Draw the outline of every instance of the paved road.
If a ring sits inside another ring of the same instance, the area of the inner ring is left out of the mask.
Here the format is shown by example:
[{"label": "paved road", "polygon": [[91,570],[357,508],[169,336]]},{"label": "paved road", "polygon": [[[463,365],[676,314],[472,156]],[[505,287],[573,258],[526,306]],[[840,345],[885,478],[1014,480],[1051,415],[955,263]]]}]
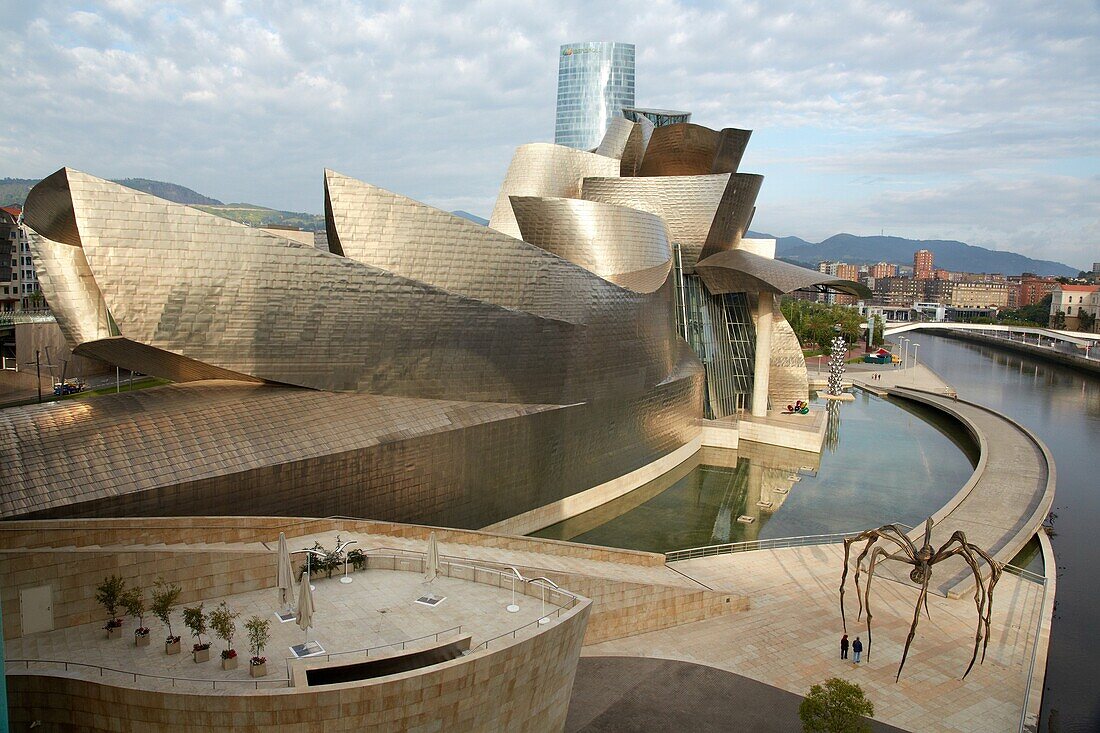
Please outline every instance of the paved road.
[{"label": "paved road", "polygon": [[[752,731],[756,733],[791,733],[803,730],[797,713],[803,697],[729,672],[689,662],[639,657],[582,657],[577,672],[566,727],[567,733],[603,733],[634,731],[702,732],[707,731]],[[876,733],[902,733],[900,729],[872,720],[872,730]]]}]

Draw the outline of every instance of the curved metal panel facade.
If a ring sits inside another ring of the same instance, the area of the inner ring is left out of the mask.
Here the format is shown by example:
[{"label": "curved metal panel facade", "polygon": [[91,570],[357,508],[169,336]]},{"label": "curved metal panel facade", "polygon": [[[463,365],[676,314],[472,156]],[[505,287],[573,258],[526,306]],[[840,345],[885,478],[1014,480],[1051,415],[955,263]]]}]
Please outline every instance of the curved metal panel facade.
[{"label": "curved metal panel facade", "polygon": [[862,297],[869,297],[870,293],[865,286],[851,281],[841,280],[823,273],[765,257],[743,250],[731,250],[717,253],[698,263],[696,269],[710,291],[715,293],[738,292],[770,292],[776,294],[785,294],[801,289],[820,285]]},{"label": "curved metal panel facade", "polygon": [[634,128],[634,124],[622,116],[611,119],[606,132],[595,153],[606,156],[621,159]]},{"label": "curved metal panel facade", "polygon": [[489,227],[518,239],[521,237],[509,200],[510,196],[528,196],[581,198],[581,185],[583,178],[591,176],[619,176],[620,161],[609,157],[557,145],[536,143],[521,146],[516,150],[504,180],[490,219]]},{"label": "curved metal panel facade", "polygon": [[621,157],[620,170],[620,176],[636,176],[639,169],[654,128],[653,123],[643,116],[639,122],[635,123],[628,138]]},{"label": "curved metal panel facade", "polygon": [[49,305],[66,340],[72,345],[112,336],[106,304],[92,273],[81,247],[53,241],[33,232],[29,235],[33,240],[32,255],[39,281],[44,292],[49,293]]},{"label": "curved metal panel facade", "polygon": [[331,212],[330,236],[335,235],[341,243],[341,251],[347,257],[438,288],[494,304],[542,316],[577,323],[587,321],[588,301],[593,295],[602,300],[616,299],[621,294],[583,269],[552,254],[539,247],[414,200],[331,171],[326,171],[326,210]]},{"label": "curved metal panel facade", "polygon": [[671,239],[680,245],[684,270],[690,273],[706,243],[730,179],[729,174],[701,176],[644,177],[585,177],[580,196],[587,200],[619,205],[647,211],[664,219],[669,228]]},{"label": "curved metal panel facade", "polygon": [[[511,203],[524,240],[577,264],[605,279],[611,279],[659,267],[666,277],[672,266],[672,252],[667,228],[661,217],[636,209],[576,199],[525,197],[511,197]],[[656,289],[665,281],[662,276],[646,293]],[[643,281],[652,282],[652,277],[644,277]]]},{"label": "curved metal panel facade", "polygon": [[[738,250],[760,187],[760,177],[736,172],[749,132],[683,124],[662,128],[621,119],[612,123],[598,154],[547,144],[522,145],[513,156],[488,228],[329,170],[324,175],[328,252],[313,247],[311,238],[253,229],[65,168],[44,180],[29,195],[26,216],[49,300],[76,352],[182,383],[137,393],[0,412],[0,462],[16,467],[0,476],[0,516],[91,516],[254,512],[302,515],[346,514],[465,527],[483,526],[546,505],[639,468],[681,447],[696,435],[704,401],[715,413],[733,414],[752,383],[753,331],[747,305],[758,291],[768,298],[810,272]],[[769,383],[776,404],[806,387],[794,333],[776,313]],[[75,465],[62,448],[75,442],[93,447]],[[693,345],[679,336],[677,316]]]}]

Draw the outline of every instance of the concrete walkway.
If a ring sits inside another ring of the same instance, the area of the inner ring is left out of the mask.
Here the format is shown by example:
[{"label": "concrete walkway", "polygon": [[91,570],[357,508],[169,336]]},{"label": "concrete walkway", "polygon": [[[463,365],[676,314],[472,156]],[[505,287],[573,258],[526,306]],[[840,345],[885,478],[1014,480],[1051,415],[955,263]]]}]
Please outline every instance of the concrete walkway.
[{"label": "concrete walkway", "polygon": [[[1053,460],[1045,446],[1029,431],[1007,417],[974,403],[910,389],[892,388],[887,391],[890,396],[907,399],[929,405],[954,416],[963,423],[979,442],[981,453],[974,475],[950,502],[933,515],[933,546],[942,545],[955,530],[964,532],[968,541],[986,550],[999,562],[1008,563],[1039,530],[1051,507],[1055,488],[1055,470]],[[973,575],[965,565],[954,563],[951,572],[941,575],[935,587],[940,593],[958,595],[972,589]],[[909,535],[918,546],[923,542],[923,528],[916,528]]]},{"label": "concrete walkway", "polygon": [[[756,733],[785,733],[802,730],[798,710],[803,697],[723,670],[679,661],[631,657],[583,657],[578,666],[566,726],[567,733],[608,733],[620,731],[647,731],[655,733],[679,733],[683,731],[752,731]],[[877,721],[870,721],[873,733],[903,733],[898,729]]]},{"label": "concrete walkway", "polygon": [[904,369],[890,365],[855,364],[849,365],[846,374],[855,386],[883,396],[889,388],[904,387],[952,396],[957,393],[953,388],[928,367],[918,364]]},{"label": "concrete walkway", "polygon": [[[873,640],[869,656],[859,666],[839,660],[839,640],[842,632],[838,593],[843,550],[836,544],[712,556],[672,563],[679,571],[716,589],[732,589],[753,599],[748,611],[584,647],[585,656],[619,655],[673,659],[712,666],[800,695],[833,675],[860,684],[876,708],[876,719],[905,730],[925,732],[1001,733],[1018,729],[1035,635],[1040,626],[1043,586],[1006,573],[998,587],[993,612],[992,635],[984,665],[976,665],[965,681],[961,678],[971,655],[977,615],[972,600],[930,596],[931,619],[922,616],[900,683],[894,681],[918,593],[914,587],[884,580],[874,582],[871,600],[874,613]],[[857,622],[854,593],[848,593],[848,634],[867,640],[865,621]],[[678,689],[664,698],[669,705],[685,692]]]}]

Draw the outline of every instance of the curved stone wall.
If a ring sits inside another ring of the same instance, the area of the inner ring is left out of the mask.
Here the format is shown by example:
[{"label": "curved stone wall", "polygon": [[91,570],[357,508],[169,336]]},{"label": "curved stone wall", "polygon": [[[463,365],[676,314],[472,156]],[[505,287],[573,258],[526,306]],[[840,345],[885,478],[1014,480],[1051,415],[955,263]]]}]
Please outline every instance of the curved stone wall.
[{"label": "curved stone wall", "polygon": [[228,692],[192,693],[127,686],[41,673],[8,675],[9,718],[15,729],[25,729],[37,720],[45,729],[136,730],[155,732],[226,730],[263,732],[440,730],[445,731],[550,731],[563,729],[591,603],[585,599],[530,637],[492,642],[489,649],[427,668],[367,681],[343,683],[320,687],[249,691],[238,695]]}]

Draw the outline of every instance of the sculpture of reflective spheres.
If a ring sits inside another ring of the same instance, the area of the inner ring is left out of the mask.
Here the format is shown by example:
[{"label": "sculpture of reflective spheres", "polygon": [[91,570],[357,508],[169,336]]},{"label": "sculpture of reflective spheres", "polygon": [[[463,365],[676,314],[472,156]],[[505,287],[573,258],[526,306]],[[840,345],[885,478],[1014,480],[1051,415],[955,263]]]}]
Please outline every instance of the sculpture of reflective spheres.
[{"label": "sculpture of reflective spheres", "polygon": [[[327,252],[270,230],[254,229],[66,168],[41,181],[28,196],[24,214],[43,291],[74,353],[173,381],[174,385],[81,401],[68,401],[0,411],[0,516],[7,518],[216,514],[345,515],[476,528],[549,504],[647,465],[696,438],[704,402],[704,368],[686,340],[677,286],[700,259],[741,247],[760,179],[735,172],[747,131],[714,131],[688,124],[661,128],[617,119],[597,154],[542,143],[518,148],[488,228],[334,172],[324,173]],[[785,376],[780,401],[806,397],[805,369]]]}]

